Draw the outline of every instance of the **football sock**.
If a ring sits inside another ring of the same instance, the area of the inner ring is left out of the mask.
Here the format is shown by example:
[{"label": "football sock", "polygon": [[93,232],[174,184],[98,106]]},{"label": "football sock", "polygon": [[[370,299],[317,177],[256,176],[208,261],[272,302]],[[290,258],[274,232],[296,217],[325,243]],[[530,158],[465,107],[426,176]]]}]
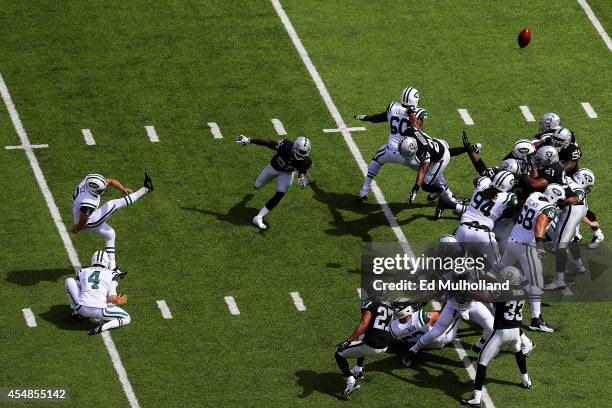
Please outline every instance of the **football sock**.
[{"label": "football sock", "polygon": [[107,269],[114,270],[116,267],[116,259],[115,255],[114,238],[113,240],[113,246],[106,246],[105,249],[109,257],[109,268]]},{"label": "football sock", "polygon": [[372,160],[368,167],[368,172],[361,190],[365,192],[369,191],[372,180],[375,178],[379,171],[382,166],[378,161]]},{"label": "football sock", "polygon": [[555,251],[556,271],[559,272],[564,272],[566,268],[567,260],[567,253],[566,248],[560,248]]},{"label": "football sock", "polygon": [[143,187],[132,193],[127,195],[120,199],[113,200],[117,208],[122,208],[131,205],[144,195],[149,192],[147,188]]},{"label": "football sock", "polygon": [[527,373],[527,365],[526,358],[525,354],[521,351],[515,353],[515,358],[518,366],[521,373],[522,374],[526,375]]},{"label": "football sock", "polygon": [[524,373],[524,375],[522,372],[521,376],[521,380],[524,381],[530,380],[529,379],[528,373]]},{"label": "football sock", "polygon": [[563,272],[556,272],[555,275],[555,279],[560,281],[564,281],[564,277],[565,273]]},{"label": "football sock", "polygon": [[359,371],[361,371],[362,367],[363,367],[365,358],[363,357],[361,357],[357,359],[357,366]]},{"label": "football sock", "polygon": [[347,376],[347,384],[351,384],[355,383],[355,379],[351,374],[348,378]]},{"label": "football sock", "polygon": [[481,395],[476,396],[476,392],[480,391],[481,393],[483,387],[486,375],[486,366],[481,364],[477,364],[477,367],[475,380],[474,384],[475,394],[475,399],[476,397],[479,401],[480,400]]},{"label": "football sock", "polygon": [[257,215],[258,217],[262,217],[262,218],[266,216],[269,212],[269,210],[264,206],[259,212]]},{"label": "football sock", "polygon": [[476,403],[480,403],[482,396],[482,390],[474,390],[474,399]]},{"label": "football sock", "polygon": [[531,301],[530,304],[531,308],[531,312],[532,318],[539,318],[539,317],[541,313],[541,302],[539,301]]},{"label": "football sock", "polygon": [[130,319],[119,318],[121,319],[117,319],[109,321],[103,324],[101,328],[101,331],[105,331],[121,327],[130,323]]},{"label": "football sock", "polygon": [[335,358],[338,366],[343,374],[347,379],[352,378],[354,379],[351,374],[349,366],[348,361],[337,352],[335,354]]},{"label": "football sock", "polygon": [[268,212],[275,208],[277,204],[281,201],[285,194],[284,192],[277,191],[273,197],[265,204],[265,208],[269,211]]}]

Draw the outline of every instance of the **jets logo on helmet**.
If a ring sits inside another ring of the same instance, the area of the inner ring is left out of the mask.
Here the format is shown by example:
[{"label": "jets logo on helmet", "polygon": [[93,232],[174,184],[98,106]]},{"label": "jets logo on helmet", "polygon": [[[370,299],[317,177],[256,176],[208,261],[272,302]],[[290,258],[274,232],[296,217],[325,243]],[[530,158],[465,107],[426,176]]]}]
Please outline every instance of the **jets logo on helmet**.
[{"label": "jets logo on helmet", "polygon": [[517,141],[514,145],[512,149],[512,155],[517,159],[528,161],[529,158],[536,150],[532,142],[528,140],[522,139]]},{"label": "jets logo on helmet", "polygon": [[539,122],[539,127],[540,133],[548,132],[557,128],[560,127],[560,120],[559,116],[555,113],[547,113],[543,114]]},{"label": "jets logo on helmet", "polygon": [[566,199],[565,189],[560,184],[552,183],[547,186],[543,194],[551,201],[554,203]]},{"label": "jets logo on helmet", "polygon": [[101,175],[97,174],[90,174],[86,176],[85,183],[86,188],[94,195],[102,195],[106,191],[107,185],[105,178]]},{"label": "jets logo on helmet", "polygon": [[417,152],[418,148],[417,141],[414,137],[408,136],[403,139],[400,144],[399,149],[400,154],[407,157],[413,157]]},{"label": "jets logo on helmet", "polygon": [[415,88],[409,87],[404,89],[401,95],[400,101],[402,105],[412,110],[416,110],[418,107],[420,98],[419,91]]},{"label": "jets logo on helmet", "polygon": [[504,282],[508,282],[509,286],[514,287],[519,287],[524,286],[527,282],[520,270],[513,266],[508,266],[503,269],[499,272],[499,277],[502,283]]},{"label": "jets logo on helmet", "polygon": [[559,151],[569,145],[571,141],[572,137],[571,131],[566,128],[558,128],[551,137],[551,145]]},{"label": "jets logo on helmet", "polygon": [[515,177],[511,172],[507,171],[499,171],[494,177],[492,181],[494,187],[498,190],[504,192],[508,192],[514,187],[515,183]]},{"label": "jets logo on helmet", "polygon": [[504,171],[506,171],[514,174],[518,174],[520,171],[520,167],[519,162],[515,159],[510,158],[510,159],[503,160],[500,164],[499,168]]},{"label": "jets logo on helmet", "polygon": [[557,151],[554,147],[550,146],[543,146],[536,152],[533,159],[536,166],[540,168],[546,167],[559,161],[559,156]]},{"label": "jets logo on helmet", "polygon": [[102,250],[99,250],[93,253],[91,260],[91,265],[94,266],[101,266],[105,268],[108,268],[110,264],[110,259],[108,253]]},{"label": "jets logo on helmet", "polygon": [[594,185],[595,179],[594,173],[590,169],[582,168],[575,173],[573,177],[574,181],[582,188],[584,189],[586,193],[589,193]]},{"label": "jets logo on helmet", "polygon": [[309,156],[311,149],[311,144],[309,140],[305,137],[299,136],[295,141],[292,147],[292,153],[296,159],[301,160]]}]

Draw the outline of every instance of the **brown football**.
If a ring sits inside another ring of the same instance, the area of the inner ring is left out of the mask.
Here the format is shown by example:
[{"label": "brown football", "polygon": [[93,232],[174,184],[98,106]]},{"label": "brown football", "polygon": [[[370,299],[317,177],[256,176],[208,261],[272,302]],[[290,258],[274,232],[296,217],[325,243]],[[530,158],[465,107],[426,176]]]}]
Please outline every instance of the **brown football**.
[{"label": "brown football", "polygon": [[531,39],[531,35],[530,31],[526,28],[522,29],[524,30],[521,30],[518,36],[518,43],[521,48],[523,48],[529,45]]}]

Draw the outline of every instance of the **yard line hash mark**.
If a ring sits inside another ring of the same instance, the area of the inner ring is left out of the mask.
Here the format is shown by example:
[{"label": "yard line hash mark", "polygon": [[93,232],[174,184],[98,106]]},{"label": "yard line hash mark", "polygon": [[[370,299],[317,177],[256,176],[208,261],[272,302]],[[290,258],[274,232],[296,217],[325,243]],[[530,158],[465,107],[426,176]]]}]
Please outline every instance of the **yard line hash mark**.
[{"label": "yard line hash mark", "polygon": [[467,109],[461,108],[459,108],[458,111],[459,114],[466,125],[474,125],[474,122]]},{"label": "yard line hash mark", "polygon": [[323,129],[324,134],[325,133],[341,133],[345,131],[349,132],[360,131],[364,131],[367,129],[364,127],[345,127],[343,128],[339,128]]},{"label": "yard line hash mark", "polygon": [[26,323],[27,326],[32,328],[37,326],[36,320],[34,315],[31,309],[29,308],[24,308],[22,310]]},{"label": "yard line hash mark", "polygon": [[159,138],[154,127],[155,126],[145,126],[146,131],[150,141],[153,142],[159,142]]},{"label": "yard line hash mark", "polygon": [[[0,93],[8,112],[16,132],[19,137],[34,174],[60,236],[74,270],[78,272],[80,268],[80,262],[74,246],[63,222],[61,216],[45,178],[41,168],[32,148],[28,137],[12,99],[10,93],[2,75],[0,73]],[[139,408],[140,406],[122,363],[109,332],[102,332],[103,339],[131,408]]]},{"label": "yard line hash mark", "polygon": [[90,129],[83,129],[81,130],[86,144],[91,146],[92,145],[96,145],[96,143],[93,137],[93,135]]},{"label": "yard line hash mark", "polygon": [[282,123],[279,119],[273,118],[275,119],[271,119],[271,121],[277,134],[280,136],[288,135]]},{"label": "yard line hash mark", "polygon": [[528,106],[524,105],[519,106],[519,107],[523,115],[527,122],[534,122],[536,121]]},{"label": "yard line hash mark", "polygon": [[164,319],[172,319],[173,317],[170,310],[165,301],[166,300],[157,300],[156,302],[161,312]]},{"label": "yard line hash mark", "polygon": [[240,315],[240,312],[237,305],[235,300],[234,297],[230,296],[225,296],[224,299],[227,305],[229,310],[232,315]]},{"label": "yard line hash mark", "polygon": [[215,122],[208,122],[207,124],[209,127],[212,134],[215,139],[222,139],[223,137],[219,127],[217,123]]},{"label": "yard line hash mark", "polygon": [[20,149],[26,150],[27,149],[43,148],[47,148],[50,146],[47,144],[37,144],[35,145],[19,145],[9,146],[5,146],[5,149],[9,150]]},{"label": "yard line hash mark", "polygon": [[594,110],[590,103],[586,102],[582,102],[581,104],[582,106],[589,118],[594,119],[598,117],[597,113]]},{"label": "yard line hash mark", "polygon": [[586,0],[578,0],[579,5],[581,6],[584,11],[594,27],[597,31],[610,51],[612,52],[612,41],[610,37],[605,30],[587,2]]},{"label": "yard line hash mark", "polygon": [[361,299],[362,297],[362,291],[360,287],[358,287],[357,289],[356,287],[356,291],[357,293],[359,298]]},{"label": "yard line hash mark", "polygon": [[[279,0],[271,0],[272,4],[285,28],[291,40],[316,86],[330,113],[334,120],[363,175],[365,176],[367,172],[367,165],[358,147],[354,141],[337,107],[333,101],[315,66],[309,56]],[[410,246],[404,234],[390,208],[386,201],[382,191],[374,180],[371,187],[377,202],[378,202],[391,228],[403,249],[410,256],[414,256]],[[482,399],[486,408],[494,408],[494,405],[485,387],[482,388]],[[465,351],[460,343],[455,343],[455,348],[460,358]],[[473,381],[475,377],[474,371],[466,370]]]},{"label": "yard line hash mark", "polygon": [[304,311],[307,309],[306,308],[300,295],[299,292],[291,292],[290,294],[293,300],[295,306],[298,311]]}]

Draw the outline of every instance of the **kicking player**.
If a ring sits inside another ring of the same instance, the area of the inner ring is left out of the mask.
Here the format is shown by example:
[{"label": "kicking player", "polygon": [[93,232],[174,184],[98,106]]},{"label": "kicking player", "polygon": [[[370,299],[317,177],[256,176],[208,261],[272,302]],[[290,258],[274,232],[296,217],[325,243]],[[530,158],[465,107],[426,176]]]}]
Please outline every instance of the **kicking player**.
[{"label": "kicking player", "polygon": [[109,255],[104,251],[96,251],[93,255],[91,261],[91,267],[80,270],[77,275],[78,281],[71,277],[65,280],[66,291],[69,298],[73,318],[78,319],[85,317],[97,320],[100,324],[89,331],[90,336],[111,329],[118,328],[128,325],[131,321],[130,315],[117,305],[121,305],[127,303],[127,295],[117,294],[116,289],[118,282],[113,279],[114,274],[109,268],[110,260]]},{"label": "kicking player", "polygon": [[[71,229],[72,233],[77,234],[81,231],[92,232],[105,239],[105,251],[109,257],[109,268],[122,278],[127,272],[122,271],[116,266],[115,247],[115,230],[107,223],[111,216],[117,211],[132,204],[149,192],[153,191],[153,185],[150,176],[145,172],[143,187],[136,191],[126,188],[118,181],[114,179],[106,179],[100,174],[88,174],[79,184],[72,195],[73,215],[74,223]],[[126,194],[121,198],[108,201],[100,206],[101,197],[110,185]]]},{"label": "kicking player", "polygon": [[[377,297],[373,297],[363,301],[361,308],[361,318],[360,322],[353,332],[348,338],[337,345],[337,350],[335,356],[336,361],[347,382],[346,387],[342,395],[347,396],[360,387],[355,380],[363,378],[363,368],[365,357],[384,353],[387,349],[390,340],[389,327],[392,318],[393,312],[391,305],[386,301]],[[347,358],[357,358],[357,365],[350,370]]]},{"label": "kicking player", "polygon": [[474,394],[471,400],[461,400],[461,404],[473,407],[481,407],[482,389],[485,381],[487,366],[497,355],[503,346],[507,345],[514,354],[521,376],[521,387],[531,389],[531,381],[528,374],[526,355],[521,349],[521,334],[520,327],[522,319],[522,309],[526,298],[523,288],[524,280],[521,272],[511,265],[500,271],[500,282],[509,281],[511,289],[508,293],[469,292],[470,296],[477,301],[494,303],[495,308],[494,327],[493,333],[487,340],[479,354],[474,385]]},{"label": "kicking player", "polygon": [[271,180],[277,177],[277,190],[275,194],[265,205],[253,219],[252,223],[261,230],[265,230],[269,227],[263,222],[263,218],[280,202],[293,182],[294,172],[298,171],[298,183],[301,188],[305,188],[308,184],[309,180],[306,174],[312,165],[312,161],[309,156],[311,151],[311,141],[305,137],[300,136],[293,142],[285,139],[280,140],[252,139],[244,135],[240,135],[235,142],[244,147],[248,144],[254,144],[267,147],[276,151],[269,164],[265,166],[256,179],[254,185],[255,189],[261,188]]}]

